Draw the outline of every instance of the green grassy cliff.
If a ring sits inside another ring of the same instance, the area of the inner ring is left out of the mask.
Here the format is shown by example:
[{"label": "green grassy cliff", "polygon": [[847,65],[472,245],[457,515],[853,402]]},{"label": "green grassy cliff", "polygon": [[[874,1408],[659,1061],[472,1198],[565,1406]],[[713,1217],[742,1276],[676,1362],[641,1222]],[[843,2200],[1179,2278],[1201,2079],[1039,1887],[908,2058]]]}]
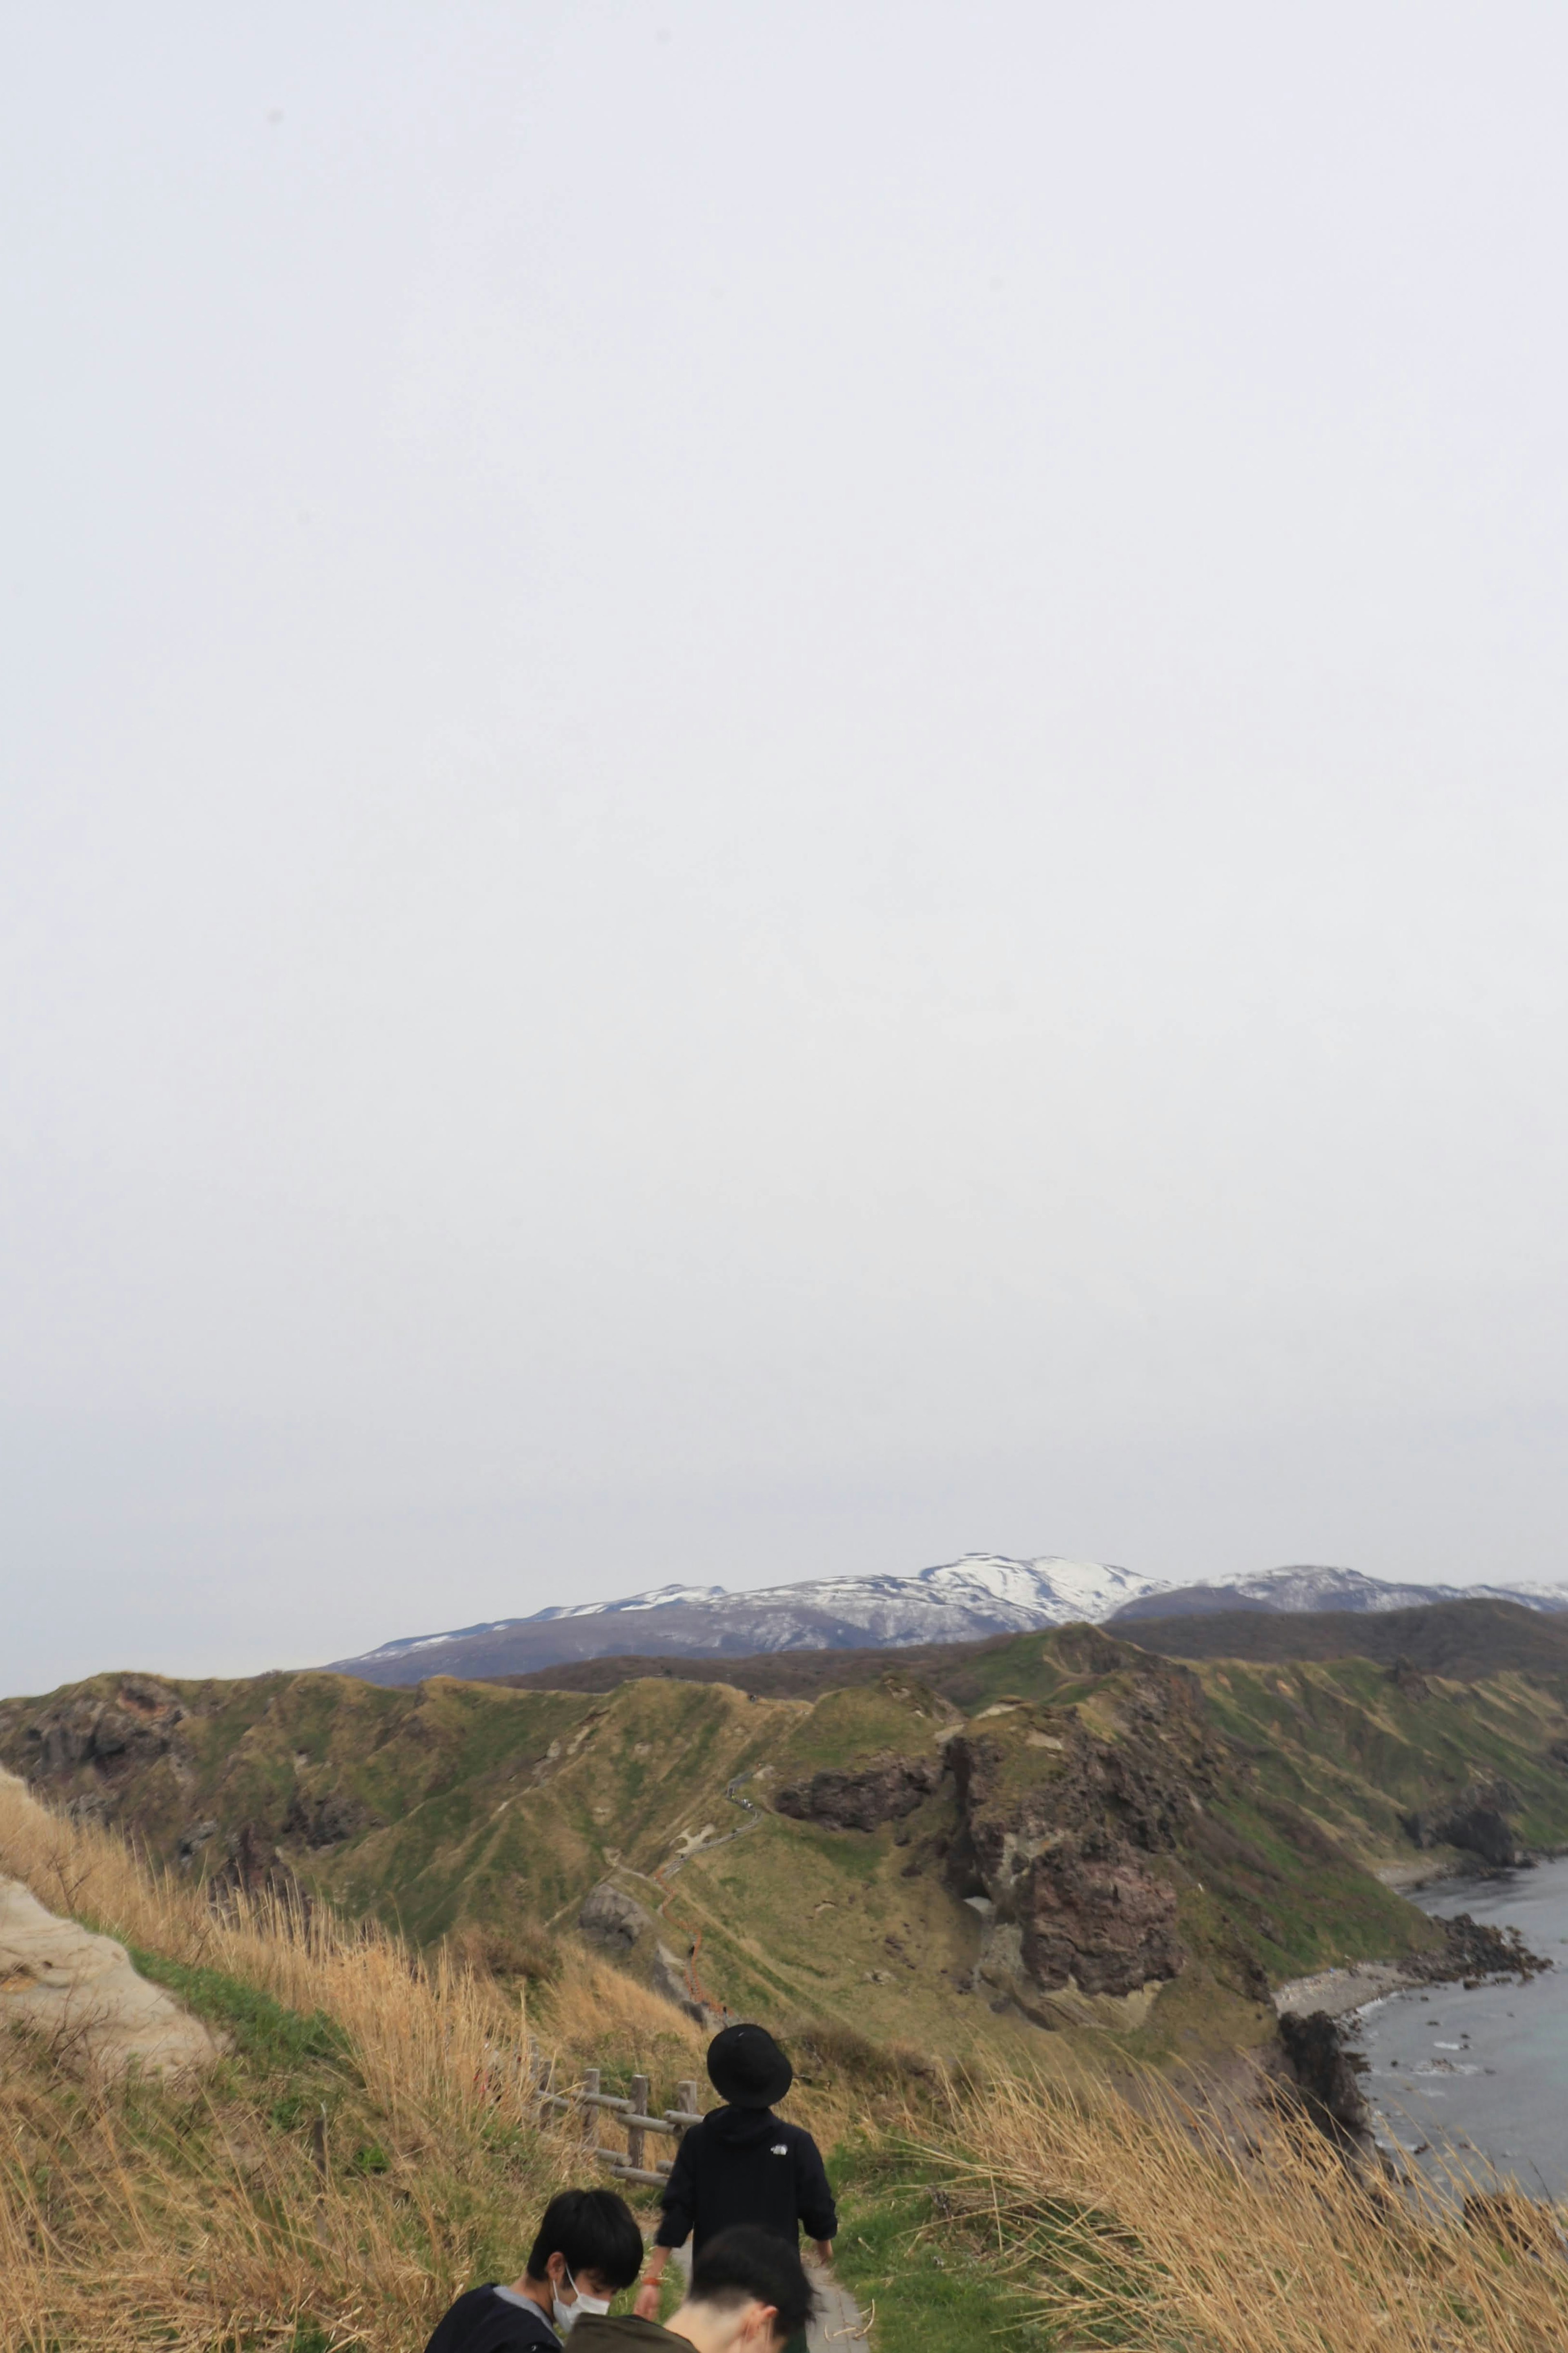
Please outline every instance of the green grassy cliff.
[{"label": "green grassy cliff", "polygon": [[959,1709],[890,1653],[876,1683],[779,1699],[662,1674],[594,1694],[439,1680],[402,1691],[312,1672],[222,1683],[105,1675],[40,1699],[0,1703],[0,1759],[55,1804],[128,1828],[178,1874],[254,1883],[283,1871],[346,1908],[397,1925],[418,1944],[465,1936],[503,1972],[548,1969],[551,1938],[591,1936],[629,1971],[672,1997],[842,2024],[873,2039],[958,2056],[1038,2039],[1040,2028],[1110,2033],[1144,2056],[1263,2038],[1268,1983],[1346,1960],[1426,1950],[1440,1934],[1389,1882],[1497,1842],[1544,1850],[1568,1843],[1568,1717],[1553,1685],[1513,1671],[1467,1685],[1356,1659],[1180,1666],[1087,1627],[975,1647]]}]

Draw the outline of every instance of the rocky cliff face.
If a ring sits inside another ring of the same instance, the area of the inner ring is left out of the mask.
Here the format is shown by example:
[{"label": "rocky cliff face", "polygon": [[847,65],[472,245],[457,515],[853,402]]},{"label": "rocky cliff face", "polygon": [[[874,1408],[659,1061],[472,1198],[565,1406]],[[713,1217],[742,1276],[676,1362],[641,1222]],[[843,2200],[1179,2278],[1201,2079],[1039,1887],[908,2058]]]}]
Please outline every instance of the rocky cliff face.
[{"label": "rocky cliff face", "polygon": [[1085,1995],[1129,1996],[1178,1976],[1187,1958],[1176,1932],[1176,1892],[1148,1869],[1124,1843],[1101,1831],[1080,1837],[1067,1836],[1030,1858],[1019,1855],[1011,1884],[998,1885],[977,1975],[1040,2023],[1056,2023],[1055,2011],[1044,2016],[1037,1997],[1073,1991]]},{"label": "rocky cliff face", "polygon": [[954,1829],[917,1842],[906,1875],[937,1869],[952,1894],[978,1912],[984,1927],[975,1989],[1042,2024],[1058,2025],[1074,1999],[1133,1996],[1178,1976],[1187,1960],[1177,1929],[1178,1874],[1169,1867],[1193,1839],[1223,1757],[1206,1724],[1197,1677],[1084,1628],[1053,1639],[1063,1662],[1094,1682],[1111,1677],[1090,1706],[1049,1707],[1006,1700],[942,1732],[936,1759],[882,1753],[847,1767],[825,1769],[778,1792],[777,1810],[831,1830],[870,1831],[888,1820],[908,1824],[936,1793],[945,1798],[957,1821]]},{"label": "rocky cliff face", "polygon": [[1149,1867],[1148,1855],[1175,1850],[1174,1831],[1161,1817],[1181,1802],[1177,1791],[1167,1788],[1154,1814],[1139,1820],[1136,1843],[1107,1803],[1119,1778],[1116,1765],[1078,1725],[1065,1721],[1055,1734],[1034,1725],[1021,1732],[1024,1743],[1055,1741],[1065,1769],[1030,1784],[1020,1781],[1016,1753],[995,1735],[956,1738],[948,1745],[963,1826],[945,1860],[950,1885],[980,1911],[986,1930],[979,1974],[1029,2009],[1029,1994],[1067,1990],[1121,1996],[1179,1974],[1184,1957],[1175,1932],[1176,1892]]},{"label": "rocky cliff face", "polygon": [[1187,1959],[1176,1929],[1177,1885],[1163,1861],[1189,1846],[1222,1758],[1205,1721],[1201,1688],[1188,1671],[1143,1659],[1087,1631],[1079,1640],[1087,1670],[1117,1676],[1109,1704],[1095,1709],[1003,1706],[946,1743],[962,1825],[943,1862],[950,1885],[981,1912],[985,1929],[978,1975],[1000,1995],[1046,2023],[1042,1999],[1064,1994],[1126,1997],[1179,1975]]},{"label": "rocky cliff face", "polygon": [[883,1752],[858,1768],[823,1768],[804,1781],[782,1787],[773,1801],[776,1811],[795,1820],[812,1821],[829,1829],[870,1831],[888,1821],[906,1819],[938,1788],[942,1768],[938,1761],[900,1757]]},{"label": "rocky cliff face", "polygon": [[[1419,1831],[1451,1862],[1455,1841],[1542,1847],[1568,1838],[1567,1716],[1553,1695],[1521,1682],[1468,1694],[1434,1678],[1421,1689],[1370,1662],[1280,1669],[1224,1660],[1197,1674],[1094,1629],[1079,1626],[976,1652],[959,1710],[900,1660],[875,1682],[783,1699],[659,1676],[596,1695],[433,1681],[408,1692],[316,1673],[207,1684],[109,1674],[40,1699],[0,1701],[0,1764],[23,1773],[47,1802],[107,1820],[214,1892],[271,1887],[301,1903],[311,1894],[395,1920],[420,1943],[474,1933],[525,1955],[541,1923],[561,1924],[676,2000],[823,2007],[883,2036],[945,2048],[943,2031],[1009,2035],[1018,2021],[1174,2031],[1173,2020],[1257,2008],[1274,1983],[1348,1957],[1426,1952],[1438,1933],[1371,1872]],[[610,1885],[658,1916],[607,1914]]]},{"label": "rocky cliff face", "polygon": [[1524,1854],[1508,1816],[1518,1801],[1506,1781],[1496,1779],[1467,1788],[1454,1806],[1445,1811],[1413,1810],[1401,1819],[1414,1845],[1426,1850],[1442,1842],[1474,1855],[1494,1869],[1504,1869],[1524,1861]]},{"label": "rocky cliff face", "polygon": [[150,1678],[130,1675],[121,1678],[110,1694],[75,1694],[53,1708],[47,1708],[24,1728],[22,1762],[25,1777],[31,1782],[57,1783],[77,1777],[108,1790],[139,1768],[177,1752],[176,1734],[187,1713],[177,1694]]}]

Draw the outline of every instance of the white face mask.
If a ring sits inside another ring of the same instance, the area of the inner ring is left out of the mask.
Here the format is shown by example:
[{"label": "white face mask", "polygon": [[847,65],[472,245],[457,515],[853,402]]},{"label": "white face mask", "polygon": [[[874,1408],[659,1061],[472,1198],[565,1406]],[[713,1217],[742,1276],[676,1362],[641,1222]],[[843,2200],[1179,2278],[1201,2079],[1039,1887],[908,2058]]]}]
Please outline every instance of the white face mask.
[{"label": "white face mask", "polygon": [[608,2313],[611,2300],[589,2297],[578,2289],[570,2269],[566,2267],[565,2275],[577,2299],[572,2304],[563,2304],[559,2294],[552,2287],[552,2306],[555,2324],[564,2337],[582,2316],[601,2316]]}]

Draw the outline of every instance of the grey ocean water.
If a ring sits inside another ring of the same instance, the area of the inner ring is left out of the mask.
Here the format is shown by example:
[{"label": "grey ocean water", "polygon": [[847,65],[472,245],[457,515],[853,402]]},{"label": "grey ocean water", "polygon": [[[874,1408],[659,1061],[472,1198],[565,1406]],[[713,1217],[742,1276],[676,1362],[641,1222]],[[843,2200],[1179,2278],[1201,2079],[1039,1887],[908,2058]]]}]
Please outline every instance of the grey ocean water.
[{"label": "grey ocean water", "polygon": [[1514,2177],[1527,2192],[1568,2195],[1568,1859],[1500,1878],[1446,1882],[1415,1897],[1426,1911],[1443,1917],[1467,1911],[1479,1921],[1520,1928],[1528,1947],[1557,1966],[1526,1984],[1487,1985],[1470,1992],[1454,1985],[1389,1997],[1363,2012],[1357,2042],[1372,2068],[1363,2086],[1394,2138],[1409,2150],[1426,2143],[1435,2157],[1447,2151],[1466,2169]]}]

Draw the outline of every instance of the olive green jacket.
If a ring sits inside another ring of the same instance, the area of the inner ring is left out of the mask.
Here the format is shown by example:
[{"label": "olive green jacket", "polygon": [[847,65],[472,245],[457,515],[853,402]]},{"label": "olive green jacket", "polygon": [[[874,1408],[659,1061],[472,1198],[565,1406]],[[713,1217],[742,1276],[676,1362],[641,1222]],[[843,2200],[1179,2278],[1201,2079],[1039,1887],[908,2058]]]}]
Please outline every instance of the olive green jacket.
[{"label": "olive green jacket", "polygon": [[571,2353],[693,2353],[689,2340],[654,2322],[627,2315],[605,2316],[592,2316],[575,2325],[567,2341]]}]

